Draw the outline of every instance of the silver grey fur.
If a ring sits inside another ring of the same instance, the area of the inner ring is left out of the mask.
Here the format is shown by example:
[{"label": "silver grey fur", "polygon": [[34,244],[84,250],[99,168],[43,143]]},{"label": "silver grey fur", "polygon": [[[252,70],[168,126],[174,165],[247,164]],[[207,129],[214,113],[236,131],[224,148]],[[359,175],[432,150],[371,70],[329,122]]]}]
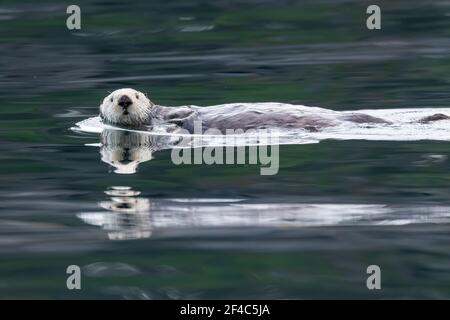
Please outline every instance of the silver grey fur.
[{"label": "silver grey fur", "polygon": [[[391,121],[360,113],[344,113],[323,108],[273,103],[244,103],[228,104],[206,107],[191,106],[167,107],[156,105],[144,94],[131,88],[117,89],[106,97],[100,106],[100,115],[104,121],[112,124],[129,127],[151,129],[151,126],[160,123],[171,124],[179,128],[185,129],[192,133],[194,129],[194,123],[201,123],[203,131],[212,128],[217,129],[224,133],[226,129],[234,130],[239,129],[243,130],[265,128],[298,128],[310,131],[319,131],[324,128],[336,126],[344,121],[363,124],[376,123],[391,124]],[[445,115],[435,115],[419,120],[420,124],[439,120],[450,119]],[[121,96],[127,96],[131,100],[130,105],[125,108],[119,105]]]}]

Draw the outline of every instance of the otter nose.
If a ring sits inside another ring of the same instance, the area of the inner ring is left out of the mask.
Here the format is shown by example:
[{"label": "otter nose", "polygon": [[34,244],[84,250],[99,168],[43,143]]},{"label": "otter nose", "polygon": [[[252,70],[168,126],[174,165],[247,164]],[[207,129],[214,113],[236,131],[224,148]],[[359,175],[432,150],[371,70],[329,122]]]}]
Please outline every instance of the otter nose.
[{"label": "otter nose", "polygon": [[118,101],[118,105],[125,109],[130,105],[132,104],[132,100],[126,95],[122,95],[119,99]]}]

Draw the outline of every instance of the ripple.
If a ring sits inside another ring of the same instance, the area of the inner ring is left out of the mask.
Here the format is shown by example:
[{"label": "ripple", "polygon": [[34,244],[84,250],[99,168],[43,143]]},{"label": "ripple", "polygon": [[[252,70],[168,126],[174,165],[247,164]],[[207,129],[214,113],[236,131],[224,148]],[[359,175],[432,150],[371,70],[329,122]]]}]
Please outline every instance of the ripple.
[{"label": "ripple", "polygon": [[83,274],[89,277],[109,277],[113,276],[125,277],[133,276],[141,273],[139,269],[129,264],[124,263],[120,262],[98,262],[83,266],[82,270]]},{"label": "ripple", "polygon": [[102,291],[107,294],[114,295],[118,295],[122,298],[126,300],[150,300],[152,299],[152,295],[147,291],[138,287],[124,286],[111,286],[103,289]]},{"label": "ripple", "polygon": [[214,29],[214,26],[212,25],[206,25],[202,26],[186,26],[181,28],[180,31],[183,32],[201,32],[210,31]]}]

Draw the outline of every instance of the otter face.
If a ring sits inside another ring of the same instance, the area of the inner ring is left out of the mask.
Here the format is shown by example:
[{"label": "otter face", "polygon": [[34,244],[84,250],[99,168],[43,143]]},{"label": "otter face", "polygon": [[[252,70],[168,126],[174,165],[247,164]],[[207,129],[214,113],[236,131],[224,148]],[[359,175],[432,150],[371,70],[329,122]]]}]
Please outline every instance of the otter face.
[{"label": "otter face", "polygon": [[114,91],[105,98],[100,106],[100,114],[103,120],[109,123],[127,126],[138,126],[148,124],[151,117],[154,104],[142,93],[136,90],[129,88],[122,88]]}]

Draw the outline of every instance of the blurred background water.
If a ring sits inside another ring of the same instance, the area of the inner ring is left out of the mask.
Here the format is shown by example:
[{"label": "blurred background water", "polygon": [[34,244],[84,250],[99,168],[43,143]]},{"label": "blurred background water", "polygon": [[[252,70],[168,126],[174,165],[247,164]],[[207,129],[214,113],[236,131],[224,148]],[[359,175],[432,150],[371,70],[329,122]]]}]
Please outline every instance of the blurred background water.
[{"label": "blurred background water", "polygon": [[[130,86],[148,93],[157,104],[169,105],[275,101],[320,106],[340,110],[425,107],[450,107],[450,1],[377,1],[382,10],[382,31],[366,30],[366,8],[372,2],[339,0],[301,1],[278,0],[186,1],[78,1],[82,14],[82,30],[70,32],[66,27],[66,3],[46,0],[41,2],[4,0],[0,9],[0,298],[116,298],[133,299],[240,298],[450,298],[450,257],[449,142],[323,141],[317,144],[280,146],[280,172],[274,176],[260,176],[260,165],[172,165],[169,151],[154,152],[153,159],[140,165],[136,174],[118,175],[102,160],[97,146],[100,136],[70,131],[74,123],[97,114],[100,100],[111,90]],[[66,287],[66,266],[74,264],[82,267],[82,291],[69,291]],[[369,291],[366,287],[366,266],[378,264],[382,271],[382,290]]]}]

